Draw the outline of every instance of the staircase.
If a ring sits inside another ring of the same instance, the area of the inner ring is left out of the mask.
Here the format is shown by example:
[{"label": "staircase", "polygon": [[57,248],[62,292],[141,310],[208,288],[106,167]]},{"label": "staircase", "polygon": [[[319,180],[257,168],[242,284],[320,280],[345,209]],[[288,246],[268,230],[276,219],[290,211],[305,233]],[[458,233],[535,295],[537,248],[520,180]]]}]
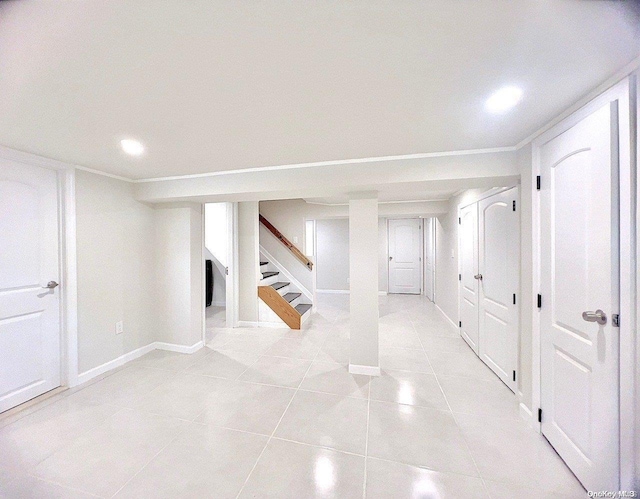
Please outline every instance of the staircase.
[{"label": "staircase", "polygon": [[306,302],[306,298],[293,284],[289,282],[283,277],[278,269],[268,261],[264,260],[260,262],[260,270],[262,274],[262,278],[259,283],[258,290],[258,296],[276,315],[292,329],[300,329],[302,324],[311,314],[312,308],[312,304]]}]

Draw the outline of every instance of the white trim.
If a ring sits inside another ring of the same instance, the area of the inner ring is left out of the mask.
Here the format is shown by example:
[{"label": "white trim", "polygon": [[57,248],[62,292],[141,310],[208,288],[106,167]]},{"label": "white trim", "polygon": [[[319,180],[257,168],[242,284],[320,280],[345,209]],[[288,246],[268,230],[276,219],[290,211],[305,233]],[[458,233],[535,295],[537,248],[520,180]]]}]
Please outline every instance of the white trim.
[{"label": "white trim", "polygon": [[468,202],[464,204],[458,204],[458,215],[460,214],[460,210],[500,193],[520,186],[520,180],[510,185],[502,187],[494,187],[487,190],[483,192],[478,196],[473,198],[473,201]]},{"label": "white trim", "polygon": [[374,376],[381,376],[381,370],[379,366],[372,366],[356,365],[349,363],[349,374],[356,374]]},{"label": "white trim", "polygon": [[77,378],[77,385],[85,383],[96,377],[122,366],[127,363],[155,350],[162,350],[187,354],[192,354],[204,347],[204,343],[201,341],[191,346],[187,346],[161,342],[154,342],[122,355],[112,360],[79,374]]},{"label": "white trim", "polygon": [[88,172],[94,174],[103,176],[122,181],[130,183],[134,183],[137,182],[133,179],[105,172],[91,168],[77,165],[73,165],[75,169]]},{"label": "white trim", "polygon": [[135,183],[143,183],[211,177],[215,176],[243,174],[249,173],[280,170],[299,169],[315,167],[332,166],[386,162],[445,157],[496,153],[505,152],[513,152],[517,149],[513,146],[467,150],[448,151],[375,157],[339,160],[323,161],[304,163],[257,167],[242,169],[229,170],[195,174],[162,177],[141,179],[134,180]]},{"label": "white trim", "polygon": [[169,351],[178,353],[189,354],[195,353],[199,350],[204,347],[204,341],[200,341],[190,346],[174,344],[173,343],[157,342],[153,343],[154,349]]},{"label": "white trim", "polygon": [[439,305],[434,303],[435,308],[439,311],[446,320],[448,322],[457,330],[459,329],[458,325],[449,317]]},{"label": "white trim", "polygon": [[82,384],[87,382],[94,378],[119,367],[148,353],[156,349],[155,343],[152,343],[122,355],[114,359],[96,367],[79,374],[77,377],[78,384]]},{"label": "white trim", "polygon": [[[284,275],[290,283],[297,287],[300,292],[311,302],[313,302],[313,296],[311,292],[304,286],[271,254],[261,245],[259,245],[259,252],[265,256],[269,263],[274,265],[280,273]],[[274,237],[269,231],[272,237]]]},{"label": "white trim", "polygon": [[330,294],[349,294],[351,290],[345,290],[325,289],[317,289],[316,291],[317,293]]},{"label": "white trim", "polygon": [[212,306],[225,307],[226,307],[226,302],[224,301],[212,301]]},{"label": "white trim", "polygon": [[[635,339],[634,308],[637,304],[637,297],[634,297],[628,281],[624,281],[623,272],[630,272],[634,265],[634,249],[628,244],[622,244],[623,241],[633,243],[634,217],[633,212],[634,200],[630,185],[624,185],[634,174],[631,162],[630,125],[630,93],[633,86],[631,82],[632,77],[628,77],[607,90],[570,115],[551,127],[532,142],[532,219],[533,265],[532,296],[537,296],[541,285],[540,204],[540,192],[536,190],[536,178],[541,169],[540,150],[543,145],[578,123],[603,106],[618,101],[618,124],[619,156],[618,177],[620,185],[619,196],[619,230],[620,312],[621,316],[619,370],[619,397],[620,432],[633,432],[636,427],[633,411],[635,386],[630,390],[629,384],[635,383],[635,359],[623,354],[623,348],[633,351]],[[541,361],[540,357],[541,337],[540,311],[532,299],[533,314],[532,335],[532,411],[540,407],[541,393]],[[635,464],[631,465],[627,462],[627,466],[620,465],[620,488],[632,487]],[[625,433],[625,438],[620,438],[620,455],[635,460],[634,440]],[[541,425],[535,420],[533,427],[540,433]]]},{"label": "white trim", "polygon": [[386,291],[378,291],[378,295],[381,296],[387,296],[388,294],[388,292]]}]

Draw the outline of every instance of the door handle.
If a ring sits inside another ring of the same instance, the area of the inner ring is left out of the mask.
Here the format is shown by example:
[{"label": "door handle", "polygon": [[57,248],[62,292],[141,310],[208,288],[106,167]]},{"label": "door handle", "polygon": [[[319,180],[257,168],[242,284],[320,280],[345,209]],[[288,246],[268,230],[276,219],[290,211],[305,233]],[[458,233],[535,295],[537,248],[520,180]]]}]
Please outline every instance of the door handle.
[{"label": "door handle", "polygon": [[586,311],[582,313],[583,320],[590,322],[596,322],[601,325],[605,325],[607,322],[607,316],[602,310],[598,309],[595,312],[591,311]]},{"label": "door handle", "polygon": [[482,274],[477,274],[473,276],[475,277],[474,278],[478,280],[482,280],[483,278]]},{"label": "door handle", "polygon": [[391,256],[389,256],[389,261],[393,260],[393,257]]},{"label": "door handle", "polygon": [[49,281],[46,286],[42,286],[43,289],[52,289],[56,288],[59,284],[57,282],[53,281]]}]

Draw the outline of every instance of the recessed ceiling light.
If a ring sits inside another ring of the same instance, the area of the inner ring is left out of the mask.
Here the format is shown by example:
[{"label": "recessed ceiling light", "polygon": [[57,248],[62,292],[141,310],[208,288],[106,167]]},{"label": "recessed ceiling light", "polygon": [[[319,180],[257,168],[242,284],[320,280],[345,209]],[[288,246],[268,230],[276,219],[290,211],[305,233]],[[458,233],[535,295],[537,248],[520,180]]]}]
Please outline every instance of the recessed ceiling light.
[{"label": "recessed ceiling light", "polygon": [[486,104],[486,108],[489,112],[496,113],[500,113],[508,110],[515,106],[521,99],[523,94],[522,90],[520,88],[513,86],[508,86],[500,89],[487,99]]},{"label": "recessed ceiling light", "polygon": [[132,139],[123,139],[120,143],[123,150],[126,153],[133,156],[140,156],[144,151],[144,146],[139,141]]}]

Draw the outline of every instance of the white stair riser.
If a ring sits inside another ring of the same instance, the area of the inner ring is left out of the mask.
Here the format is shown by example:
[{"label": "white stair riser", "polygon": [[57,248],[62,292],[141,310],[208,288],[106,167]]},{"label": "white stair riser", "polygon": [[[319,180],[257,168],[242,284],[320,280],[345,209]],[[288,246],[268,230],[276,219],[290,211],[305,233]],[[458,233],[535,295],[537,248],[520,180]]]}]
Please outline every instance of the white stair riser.
[{"label": "white stair riser", "polygon": [[279,282],[279,275],[275,275],[264,279],[261,279],[259,284],[263,286],[265,286],[273,284],[277,282]]},{"label": "white stair riser", "polygon": [[291,302],[290,301],[290,305],[295,308],[297,305],[301,303],[301,297],[298,297]]}]

